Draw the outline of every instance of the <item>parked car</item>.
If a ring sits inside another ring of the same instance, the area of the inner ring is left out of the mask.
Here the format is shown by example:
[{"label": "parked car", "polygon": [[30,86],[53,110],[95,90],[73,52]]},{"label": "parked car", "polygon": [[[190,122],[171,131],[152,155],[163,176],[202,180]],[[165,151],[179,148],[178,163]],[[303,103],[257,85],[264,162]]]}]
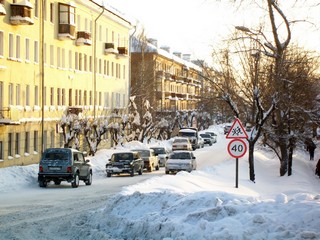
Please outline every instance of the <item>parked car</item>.
[{"label": "parked car", "polygon": [[192,151],[193,149],[190,141],[189,138],[183,137],[177,137],[175,138],[174,139],[172,145],[172,151],[181,150],[187,150]]},{"label": "parked car", "polygon": [[116,174],[127,173],[129,174],[133,177],[136,172],[140,175],[142,175],[144,167],[144,163],[138,152],[135,152],[130,151],[126,152],[121,152],[113,153],[106,166],[107,177],[111,177],[112,174]]},{"label": "parked car", "polygon": [[198,139],[199,134],[198,133],[198,129],[194,127],[182,127],[184,128],[180,128],[178,135],[180,137],[184,137],[189,138],[190,142],[194,151],[195,150],[198,148],[199,148]]},{"label": "parked car", "polygon": [[196,158],[193,153],[192,151],[175,151],[170,154],[169,158],[166,163],[165,168],[165,173],[168,174],[171,172],[184,171],[192,172],[190,171],[195,170],[196,170],[197,165]]},{"label": "parked car", "polygon": [[227,123],[224,127],[224,134],[227,134],[230,130],[232,126],[231,123]]},{"label": "parked car", "polygon": [[152,172],[155,168],[155,170],[159,170],[160,164],[158,157],[155,154],[153,149],[134,149],[131,151],[135,151],[139,153],[141,157],[144,162],[144,168],[147,169],[148,172]]},{"label": "parked car", "polygon": [[198,144],[199,148],[203,148],[205,143],[204,144],[204,140],[199,134],[198,136]]},{"label": "parked car", "polygon": [[217,134],[213,132],[207,131],[204,133],[210,134],[210,135],[213,139],[213,143],[216,143],[217,141]]},{"label": "parked car", "polygon": [[54,181],[55,185],[60,185],[61,181],[66,181],[70,183],[73,188],[77,188],[79,185],[79,180],[84,181],[86,185],[92,185],[92,168],[89,159],[85,159],[85,154],[75,149],[67,148],[49,148],[44,151],[41,157],[39,165],[38,182],[40,187],[47,187],[47,185],[50,181]]},{"label": "parked car", "polygon": [[210,145],[208,146],[212,146],[214,140],[213,139],[210,134],[204,133],[200,133],[200,136],[204,139],[204,143]]},{"label": "parked car", "polygon": [[155,147],[150,147],[150,149],[154,150],[155,155],[158,157],[159,162],[160,166],[165,166],[165,162],[166,162],[169,156],[168,150],[164,147],[159,146]]}]

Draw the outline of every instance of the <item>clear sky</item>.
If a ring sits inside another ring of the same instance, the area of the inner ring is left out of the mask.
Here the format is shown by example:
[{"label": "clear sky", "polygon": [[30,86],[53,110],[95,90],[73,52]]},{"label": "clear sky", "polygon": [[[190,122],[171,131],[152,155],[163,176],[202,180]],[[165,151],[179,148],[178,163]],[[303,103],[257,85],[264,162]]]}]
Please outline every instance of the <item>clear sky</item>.
[{"label": "clear sky", "polygon": [[[146,31],[147,37],[158,39],[158,45],[166,45],[170,47],[172,52],[174,51],[192,54],[192,59],[211,59],[212,47],[216,47],[222,40],[227,38],[229,33],[234,30],[234,26],[241,25],[250,27],[258,23],[260,18],[267,13],[262,12],[258,9],[256,4],[246,5],[242,4],[241,7],[233,2],[238,2],[240,1],[217,0],[113,0],[103,0],[108,4],[117,9],[124,14],[138,20],[131,20],[134,25],[139,21],[139,25],[143,25]],[[314,22],[313,16],[317,16],[320,10],[320,6],[309,8],[312,2],[318,2],[313,0],[304,1],[300,0],[301,4],[282,10],[292,19],[307,19]],[[316,43],[320,40],[319,35],[310,37],[304,37],[314,33],[316,28],[320,26],[316,26],[306,23],[294,24],[294,28],[299,26],[299,32],[303,31],[303,34],[293,32],[294,37],[306,45],[311,45],[318,47]],[[279,1],[283,3],[296,2],[295,1]]]}]

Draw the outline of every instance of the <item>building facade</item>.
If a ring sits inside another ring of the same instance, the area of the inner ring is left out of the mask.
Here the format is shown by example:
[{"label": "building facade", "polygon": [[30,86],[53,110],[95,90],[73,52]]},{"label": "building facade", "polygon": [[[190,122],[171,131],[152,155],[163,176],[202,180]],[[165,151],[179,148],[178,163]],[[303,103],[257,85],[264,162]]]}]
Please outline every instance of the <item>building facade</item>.
[{"label": "building facade", "polygon": [[129,95],[129,45],[131,25],[129,21],[116,12],[89,0],[76,0],[72,1],[58,0],[0,0],[0,19],[1,23],[0,34],[0,167],[6,167],[14,165],[26,165],[38,162],[42,151],[46,148],[63,146],[63,139],[59,126],[60,119],[66,111],[74,111],[88,118],[95,118],[100,117],[114,109],[123,109],[127,106]]},{"label": "building facade", "polygon": [[201,96],[203,80],[201,67],[191,62],[189,54],[182,54],[177,52],[171,53],[169,47],[158,47],[154,41],[149,42],[143,47],[138,43],[134,44],[131,54],[131,71],[132,95],[143,95],[149,101],[156,112],[162,113],[167,112],[186,111],[188,112],[197,110]]}]

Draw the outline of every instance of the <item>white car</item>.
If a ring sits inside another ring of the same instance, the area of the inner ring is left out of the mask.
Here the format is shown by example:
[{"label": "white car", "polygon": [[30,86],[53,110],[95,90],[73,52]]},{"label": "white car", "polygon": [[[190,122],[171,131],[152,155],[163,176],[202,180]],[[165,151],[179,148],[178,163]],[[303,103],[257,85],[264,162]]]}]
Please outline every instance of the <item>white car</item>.
[{"label": "white car", "polygon": [[176,151],[171,153],[165,165],[165,173],[168,174],[171,172],[185,171],[190,172],[194,170],[196,170],[197,165],[196,158],[193,153],[192,151]]},{"label": "white car", "polygon": [[181,150],[187,150],[191,151],[193,150],[192,145],[189,139],[190,138],[184,137],[178,137],[174,138],[172,145],[172,151]]}]

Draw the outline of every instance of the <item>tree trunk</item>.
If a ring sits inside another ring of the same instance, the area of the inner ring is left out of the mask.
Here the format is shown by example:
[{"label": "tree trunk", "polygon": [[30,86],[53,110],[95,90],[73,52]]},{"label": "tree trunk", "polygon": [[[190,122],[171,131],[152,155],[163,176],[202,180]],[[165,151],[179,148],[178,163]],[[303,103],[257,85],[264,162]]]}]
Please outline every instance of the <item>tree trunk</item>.
[{"label": "tree trunk", "polygon": [[280,163],[280,176],[284,176],[287,172],[288,168],[288,156],[287,145],[285,140],[282,140],[279,145],[280,149],[281,156]]},{"label": "tree trunk", "polygon": [[249,165],[249,176],[251,181],[255,182],[255,178],[254,161],[254,145],[255,145],[253,141],[248,141],[249,143],[249,159],[248,157]]},{"label": "tree trunk", "polygon": [[292,169],[293,153],[293,147],[291,144],[289,148],[288,164],[288,176],[291,176],[292,174]]}]

